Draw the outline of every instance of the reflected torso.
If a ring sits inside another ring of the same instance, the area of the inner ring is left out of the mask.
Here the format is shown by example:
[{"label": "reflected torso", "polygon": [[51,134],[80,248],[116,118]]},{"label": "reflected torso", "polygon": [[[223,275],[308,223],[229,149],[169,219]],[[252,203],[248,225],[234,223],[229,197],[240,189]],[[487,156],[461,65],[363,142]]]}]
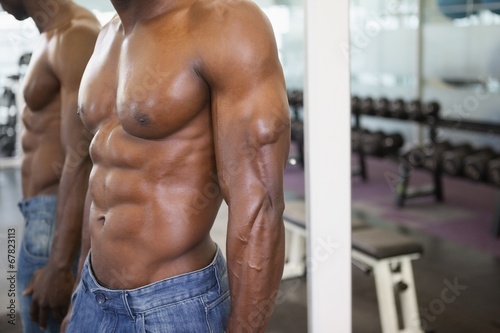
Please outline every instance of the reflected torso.
[{"label": "reflected torso", "polygon": [[64,160],[64,153],[61,146],[60,137],[61,106],[59,81],[50,68],[49,63],[50,44],[53,34],[46,33],[41,35],[41,41],[32,57],[30,65],[25,77],[23,93],[26,103],[22,116],[24,128],[22,139],[23,156],[22,173],[23,194],[25,198],[46,194],[56,194]]},{"label": "reflected torso", "polygon": [[57,194],[64,164],[65,154],[61,140],[61,112],[76,112],[76,110],[62,110],[61,92],[63,88],[54,66],[59,62],[71,62],[73,59],[62,59],[59,53],[65,35],[75,27],[87,26],[94,30],[98,23],[92,14],[79,6],[73,5],[65,15],[60,17],[61,23],[56,27],[41,33],[40,41],[33,53],[29,66],[23,81],[23,96],[26,104],[22,113],[22,121],[24,126],[22,137],[23,160],[22,165],[22,185],[24,198],[29,198],[40,195],[48,195]]}]

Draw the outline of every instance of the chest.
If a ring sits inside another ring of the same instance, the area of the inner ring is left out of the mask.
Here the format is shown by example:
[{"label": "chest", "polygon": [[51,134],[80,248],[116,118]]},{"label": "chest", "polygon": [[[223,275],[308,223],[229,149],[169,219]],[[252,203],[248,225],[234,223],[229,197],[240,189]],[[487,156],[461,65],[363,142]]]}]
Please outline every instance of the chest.
[{"label": "chest", "polygon": [[34,112],[42,110],[54,100],[59,97],[60,83],[57,77],[51,68],[49,58],[49,42],[43,39],[35,52],[34,52],[24,79],[23,82],[23,96],[29,109]]},{"label": "chest", "polygon": [[125,39],[116,35],[104,39],[97,47],[88,65],[81,84],[80,95],[80,107],[82,114],[82,119],[89,130],[95,132],[108,121],[118,122],[126,132],[134,136],[147,139],[161,139],[180,129],[200,112],[207,108],[209,97],[208,87],[195,71],[196,55],[191,44],[179,37],[161,38],[155,34],[137,33],[132,37]]}]

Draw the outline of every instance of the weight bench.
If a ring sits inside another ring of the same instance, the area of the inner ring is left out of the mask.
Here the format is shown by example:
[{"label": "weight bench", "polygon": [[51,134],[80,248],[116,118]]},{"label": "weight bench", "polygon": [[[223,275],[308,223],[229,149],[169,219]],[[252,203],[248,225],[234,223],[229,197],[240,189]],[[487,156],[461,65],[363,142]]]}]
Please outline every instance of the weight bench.
[{"label": "weight bench", "polygon": [[[357,218],[353,218],[352,225],[352,260],[354,265],[368,273],[372,272],[375,279],[379,311],[383,333],[422,333],[413,273],[411,261],[419,258],[423,251],[422,244],[408,237],[392,231],[372,227]],[[283,279],[305,276],[306,270],[306,255],[305,244],[306,236],[305,213],[305,202],[301,200],[287,202],[284,214],[284,220],[287,240],[286,245],[286,260]],[[402,316],[399,316],[398,307]]]}]

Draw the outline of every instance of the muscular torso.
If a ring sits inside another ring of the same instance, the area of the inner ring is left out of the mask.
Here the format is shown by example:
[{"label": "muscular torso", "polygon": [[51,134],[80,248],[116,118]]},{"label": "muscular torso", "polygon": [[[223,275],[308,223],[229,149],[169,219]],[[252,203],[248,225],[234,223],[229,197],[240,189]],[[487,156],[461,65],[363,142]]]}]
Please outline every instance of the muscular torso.
[{"label": "muscular torso", "polygon": [[91,198],[90,225],[93,270],[100,282],[110,288],[123,289],[135,288],[166,278],[198,269],[207,265],[214,256],[214,248],[209,233],[222,200],[216,175],[215,154],[210,107],[210,90],[204,80],[196,72],[198,57],[193,29],[184,11],[165,19],[156,19],[135,27],[133,33],[125,35],[117,19],[102,34],[82,80],[80,95],[80,110],[82,119],[87,128],[95,134],[90,150],[93,166],[90,179]]},{"label": "muscular torso", "polygon": [[92,27],[96,25],[96,20],[89,11],[73,5],[73,10],[68,18],[57,27],[41,34],[40,42],[34,52],[24,80],[23,94],[26,104],[22,114],[22,120],[24,127],[22,138],[23,159],[22,164],[22,185],[24,198],[29,198],[40,195],[57,194],[64,164],[65,154],[61,140],[61,113],[65,111],[76,112],[72,110],[62,110],[61,95],[62,85],[54,70],[54,62],[72,61],[72,59],[61,59],[58,55],[58,50],[62,36],[75,26],[87,25]]},{"label": "muscular torso", "polygon": [[49,67],[48,62],[51,35],[43,34],[41,42],[34,54],[28,71],[24,80],[24,97],[27,105],[23,111],[22,118],[24,129],[22,137],[23,158],[22,171],[23,194],[26,199],[37,195],[57,193],[58,185],[64,159],[64,155],[61,145],[60,136],[61,106],[59,81]]}]

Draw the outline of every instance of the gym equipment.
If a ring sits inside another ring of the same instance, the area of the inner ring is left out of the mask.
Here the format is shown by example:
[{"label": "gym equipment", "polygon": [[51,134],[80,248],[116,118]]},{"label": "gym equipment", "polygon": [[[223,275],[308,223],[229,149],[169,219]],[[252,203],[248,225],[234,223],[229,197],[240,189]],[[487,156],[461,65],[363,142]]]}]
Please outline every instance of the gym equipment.
[{"label": "gym equipment", "polygon": [[370,97],[366,97],[361,100],[360,110],[360,114],[372,115],[374,114],[373,99]]},{"label": "gym equipment", "polygon": [[444,15],[451,19],[458,19],[467,17],[472,14],[476,12],[475,4],[477,4],[479,0],[474,0],[470,5],[468,0],[438,0],[437,2],[438,6],[442,13]]},{"label": "gym equipment", "polygon": [[396,154],[403,145],[404,141],[403,137],[399,134],[395,133],[395,134],[388,135],[383,132],[379,131],[372,133],[367,133],[362,136],[362,149],[366,154],[375,156],[382,157],[387,155]]},{"label": "gym equipment", "polygon": [[375,101],[374,106],[374,111],[375,115],[385,117],[387,117],[391,115],[389,108],[390,101],[386,98],[380,98]]},{"label": "gym equipment", "polygon": [[360,113],[361,99],[357,96],[352,96],[351,99],[351,112],[354,114],[358,114]]},{"label": "gym equipment", "polygon": [[299,90],[288,90],[287,93],[288,101],[293,120],[300,120],[300,118],[299,111],[302,106],[303,108],[303,92]]},{"label": "gym equipment", "polygon": [[452,149],[452,145],[449,142],[445,141],[438,143],[434,144],[430,144],[424,147],[424,153],[425,159],[424,157],[423,168],[433,171],[439,170],[437,169],[441,167],[442,156],[443,152]]},{"label": "gym equipment", "polygon": [[414,100],[407,104],[406,109],[406,113],[408,114],[408,118],[415,121],[421,121],[425,119],[424,115],[422,111],[422,107],[421,102],[417,100]]},{"label": "gym equipment", "polygon": [[486,180],[487,176],[487,171],[488,163],[494,158],[496,154],[493,150],[489,148],[485,148],[477,152],[472,155],[466,157],[464,161],[464,172],[465,176],[473,180],[477,181]]},{"label": "gym equipment", "polygon": [[426,155],[425,157],[424,148],[422,147],[413,147],[406,155],[406,157],[408,161],[413,167],[418,168],[423,167],[425,159]]},{"label": "gym equipment", "polygon": [[370,133],[371,132],[365,129],[361,130],[362,129],[353,129],[351,132],[351,150],[354,151],[358,151],[361,147],[363,140],[363,136],[365,135],[369,135]]},{"label": "gym equipment", "polygon": [[383,145],[384,153],[387,154],[396,154],[400,148],[404,145],[404,139],[400,134],[396,133],[394,134],[386,135],[383,141]]},{"label": "gym equipment", "polygon": [[[363,228],[352,231],[352,256],[353,262],[357,262],[370,268],[373,273],[375,280],[381,325],[383,333],[396,332],[402,333],[406,332],[423,333],[419,319],[419,311],[411,260],[419,259],[424,249],[419,242],[409,237],[388,230],[376,228]],[[401,321],[402,327],[398,326]]]},{"label": "gym equipment", "polygon": [[401,99],[396,99],[392,101],[391,100],[389,108],[390,112],[392,118],[406,119],[408,118],[408,114],[406,112],[405,101]]},{"label": "gym equipment", "polygon": [[406,157],[408,161],[413,167],[418,168],[424,167],[429,170],[436,170],[440,163],[442,153],[453,148],[449,142],[444,141],[446,142],[434,143],[430,143],[420,147],[416,147],[412,149],[408,152]]},{"label": "gym equipment", "polygon": [[298,151],[297,161],[300,165],[300,166],[304,167],[304,127],[303,122],[297,119],[293,119],[291,122],[291,141],[296,142],[297,147]]},{"label": "gym equipment", "polygon": [[384,133],[380,131],[376,132],[367,134],[362,137],[362,148],[365,153],[369,155],[379,156],[383,156],[384,154],[383,145],[383,141],[385,137]]},{"label": "gym equipment", "polygon": [[488,182],[489,182],[495,185],[500,186],[500,158],[498,158],[491,160],[488,164],[488,178],[487,176]]},{"label": "gym equipment", "polygon": [[464,160],[466,156],[470,155],[473,151],[472,147],[468,144],[464,144],[443,152],[442,156],[442,160],[443,170],[447,173],[451,175],[457,176],[462,175],[464,167]]},{"label": "gym equipment", "polygon": [[[352,235],[352,249],[351,256],[353,265],[359,268],[366,273],[374,273],[381,324],[383,333],[401,333],[406,332],[423,333],[421,326],[414,278],[411,261],[419,258],[423,252],[423,247],[419,242],[411,238],[389,230],[372,227],[361,220],[353,218],[351,223]],[[305,247],[307,235],[306,231],[305,204],[303,200],[287,201],[283,215],[286,233],[285,264],[282,279],[301,277],[306,273],[306,251]],[[398,326],[401,321],[403,325],[403,330]]]},{"label": "gym equipment", "polygon": [[[4,87],[3,95],[0,98],[0,156],[7,156],[9,157],[14,156],[16,145],[16,131],[17,115],[16,98],[14,93],[10,87]],[[18,79],[18,76],[12,76],[8,79],[14,80]]]},{"label": "gym equipment", "polygon": [[422,111],[423,111],[423,115],[426,117],[429,117],[438,118],[440,109],[440,107],[439,103],[435,102],[428,102],[430,103],[426,103]]}]

